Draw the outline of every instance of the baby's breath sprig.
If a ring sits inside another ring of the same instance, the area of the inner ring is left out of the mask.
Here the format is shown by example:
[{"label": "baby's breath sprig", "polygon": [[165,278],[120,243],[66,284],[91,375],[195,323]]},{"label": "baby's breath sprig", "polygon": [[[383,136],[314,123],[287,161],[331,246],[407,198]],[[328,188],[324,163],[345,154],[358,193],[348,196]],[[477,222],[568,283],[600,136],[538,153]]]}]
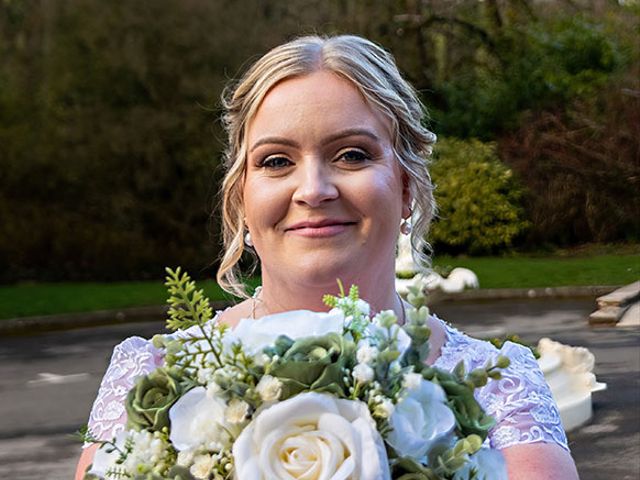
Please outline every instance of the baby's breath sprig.
[{"label": "baby's breath sprig", "polygon": [[[368,309],[368,305],[361,301],[359,297],[359,288],[355,285],[351,285],[349,292],[346,296],[344,288],[341,280],[337,279],[339,290],[339,295],[337,296],[327,294],[323,296],[323,301],[329,308],[338,308],[343,311],[345,318],[345,324],[344,329],[345,333],[350,333],[356,343],[362,338],[369,322]],[[367,312],[362,311],[363,306],[367,306]]]}]

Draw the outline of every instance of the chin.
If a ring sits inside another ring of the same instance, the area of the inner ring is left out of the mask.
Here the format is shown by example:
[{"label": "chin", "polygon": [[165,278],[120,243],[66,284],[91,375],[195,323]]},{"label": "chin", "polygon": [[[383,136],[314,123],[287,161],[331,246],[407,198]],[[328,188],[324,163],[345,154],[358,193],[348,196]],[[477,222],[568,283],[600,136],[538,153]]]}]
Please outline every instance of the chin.
[{"label": "chin", "polygon": [[310,286],[329,287],[333,291],[337,286],[337,279],[341,280],[345,285],[345,289],[349,287],[348,283],[358,276],[361,271],[356,262],[353,261],[353,257],[347,258],[337,258],[334,256],[330,258],[323,256],[306,256],[298,261],[295,268],[290,269],[292,274],[299,282]]}]

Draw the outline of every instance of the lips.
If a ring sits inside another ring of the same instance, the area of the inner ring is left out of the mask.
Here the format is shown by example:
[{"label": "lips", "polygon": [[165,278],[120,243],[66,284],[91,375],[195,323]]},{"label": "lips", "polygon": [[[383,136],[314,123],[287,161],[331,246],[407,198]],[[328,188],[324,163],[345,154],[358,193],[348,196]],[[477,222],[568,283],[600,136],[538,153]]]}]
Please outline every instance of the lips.
[{"label": "lips", "polygon": [[294,223],[286,228],[285,231],[294,235],[311,238],[321,238],[334,236],[344,232],[350,227],[356,224],[356,222],[348,220],[327,218],[329,219],[312,220]]}]

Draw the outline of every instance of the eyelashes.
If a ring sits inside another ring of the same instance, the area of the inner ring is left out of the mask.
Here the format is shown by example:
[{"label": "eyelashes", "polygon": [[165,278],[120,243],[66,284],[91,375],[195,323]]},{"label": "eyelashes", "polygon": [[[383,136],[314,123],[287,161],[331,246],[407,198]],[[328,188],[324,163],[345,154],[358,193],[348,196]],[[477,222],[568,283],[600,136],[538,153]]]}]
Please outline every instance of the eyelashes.
[{"label": "eyelashes", "polygon": [[[369,161],[373,158],[369,153],[361,149],[350,148],[342,151],[331,161],[335,163],[342,163],[349,166],[357,166],[365,163]],[[257,165],[259,168],[263,168],[269,170],[281,170],[294,165],[294,161],[283,155],[271,155],[260,160]]]},{"label": "eyelashes", "polygon": [[260,161],[258,165],[260,168],[271,169],[276,170],[286,168],[294,163],[286,157],[282,156],[271,156],[265,158]]}]

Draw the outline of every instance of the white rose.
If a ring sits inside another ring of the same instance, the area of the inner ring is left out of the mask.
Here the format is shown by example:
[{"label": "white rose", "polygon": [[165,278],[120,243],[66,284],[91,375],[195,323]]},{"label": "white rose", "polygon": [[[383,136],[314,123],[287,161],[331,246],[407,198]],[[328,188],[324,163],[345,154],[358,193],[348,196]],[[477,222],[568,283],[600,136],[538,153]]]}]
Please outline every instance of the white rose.
[{"label": "white rose", "polygon": [[236,479],[268,480],[277,479],[320,478],[330,480],[352,478],[363,480],[389,480],[390,476],[385,448],[366,405],[362,402],[338,399],[329,395],[310,392],[300,394],[285,401],[277,403],[259,413],[242,432],[233,445],[233,453],[236,470]]},{"label": "white rose", "polygon": [[170,439],[175,448],[179,451],[186,450],[194,450],[204,445],[208,448],[222,446],[230,443],[229,430],[234,431],[238,430],[225,421],[226,404],[220,397],[207,395],[205,387],[195,387],[189,391],[174,404],[169,411],[171,428]]},{"label": "white rose", "polygon": [[244,349],[248,354],[258,354],[266,347],[272,345],[279,336],[284,335],[294,340],[301,338],[315,336],[322,336],[332,332],[343,333],[344,316],[341,311],[332,310],[328,313],[303,310],[297,310],[266,316],[256,320],[252,319],[241,319],[235,329],[225,336],[225,343],[233,343],[241,341]]},{"label": "white rose", "polygon": [[426,380],[422,380],[417,388],[408,391],[408,395],[395,405],[395,409],[389,420],[392,430],[388,435],[385,441],[401,456],[408,456],[417,460],[423,460],[428,451],[434,446],[442,442],[447,442],[456,424],[454,414],[446,404],[446,397],[444,391],[440,386]]}]

